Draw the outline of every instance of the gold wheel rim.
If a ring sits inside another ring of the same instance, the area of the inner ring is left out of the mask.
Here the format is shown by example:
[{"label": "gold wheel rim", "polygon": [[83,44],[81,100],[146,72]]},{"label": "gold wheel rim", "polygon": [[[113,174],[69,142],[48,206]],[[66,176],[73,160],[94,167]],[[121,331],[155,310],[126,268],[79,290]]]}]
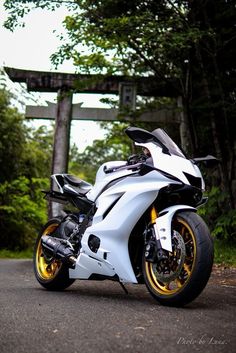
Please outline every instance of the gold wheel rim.
[{"label": "gold wheel rim", "polygon": [[[41,241],[39,240],[36,252],[36,266],[39,277],[44,280],[51,280],[55,277],[62,265],[60,261],[50,259],[44,256],[43,251],[41,244]],[[42,235],[49,235],[58,227],[58,223],[53,223],[45,229]]]},{"label": "gold wheel rim", "polygon": [[174,230],[177,226],[177,230],[181,235],[184,241],[186,250],[186,255],[184,263],[182,268],[181,273],[177,278],[172,281],[168,283],[164,283],[157,279],[155,272],[155,264],[145,261],[145,270],[149,284],[154,292],[158,292],[158,294],[165,295],[170,295],[175,294],[183,289],[186,285],[191,277],[194,268],[196,256],[196,241],[192,230],[188,224],[183,219],[177,218],[174,224]]}]

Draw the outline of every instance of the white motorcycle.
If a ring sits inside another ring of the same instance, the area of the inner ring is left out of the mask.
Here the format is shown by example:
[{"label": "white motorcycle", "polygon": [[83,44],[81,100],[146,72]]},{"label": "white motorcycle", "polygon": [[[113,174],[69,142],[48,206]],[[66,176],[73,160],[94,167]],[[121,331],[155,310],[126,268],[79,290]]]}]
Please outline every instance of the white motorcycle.
[{"label": "white motorcycle", "polygon": [[189,160],[162,129],[157,129],[151,132],[131,126],[124,131],[137,145],[143,147],[143,153],[131,156],[127,161],[116,161],[105,163],[98,169],[94,186],[69,174],[56,174],[52,176],[58,190],[45,191],[46,198],[60,203],[73,205],[76,212],[67,211],[61,216],[49,220],[40,233],[36,242],[34,254],[34,269],[37,280],[44,287],[50,290],[62,290],[71,285],[75,279],[102,280],[107,279],[118,281],[125,290],[125,283],[145,283],[152,296],[161,304],[172,306],[182,306],[194,300],[202,291],[206,285],[211,272],[213,261],[213,242],[206,224],[197,213],[197,208],[207,200],[203,197],[204,181],[197,165],[201,162],[214,162],[215,158],[211,156]]}]

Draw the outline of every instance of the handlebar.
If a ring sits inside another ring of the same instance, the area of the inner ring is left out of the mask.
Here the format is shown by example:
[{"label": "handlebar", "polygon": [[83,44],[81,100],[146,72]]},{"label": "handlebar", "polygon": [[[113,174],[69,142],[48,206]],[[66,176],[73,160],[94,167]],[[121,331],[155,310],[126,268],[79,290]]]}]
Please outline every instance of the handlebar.
[{"label": "handlebar", "polygon": [[112,173],[117,171],[124,170],[135,170],[140,169],[143,163],[141,162],[138,163],[130,165],[126,164],[128,165],[116,166],[108,168],[104,167],[104,169],[103,169],[106,174]]}]

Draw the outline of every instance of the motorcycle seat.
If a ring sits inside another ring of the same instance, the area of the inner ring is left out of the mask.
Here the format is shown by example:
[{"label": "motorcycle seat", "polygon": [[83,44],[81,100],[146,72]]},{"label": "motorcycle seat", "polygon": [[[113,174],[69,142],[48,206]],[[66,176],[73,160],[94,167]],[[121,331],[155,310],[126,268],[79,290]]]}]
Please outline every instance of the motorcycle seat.
[{"label": "motorcycle seat", "polygon": [[93,186],[89,183],[73,175],[69,174],[63,174],[63,177],[66,182],[70,185],[76,188],[76,191],[80,193],[81,194],[86,194],[92,187]]}]

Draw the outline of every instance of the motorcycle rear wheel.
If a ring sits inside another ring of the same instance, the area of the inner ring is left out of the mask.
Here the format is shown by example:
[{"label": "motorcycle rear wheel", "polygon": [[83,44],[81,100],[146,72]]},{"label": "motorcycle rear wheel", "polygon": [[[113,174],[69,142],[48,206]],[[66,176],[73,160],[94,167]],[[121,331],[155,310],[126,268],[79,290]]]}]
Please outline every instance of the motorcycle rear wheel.
[{"label": "motorcycle rear wheel", "polygon": [[183,212],[178,214],[173,218],[172,225],[172,236],[174,236],[177,245],[175,251],[169,254],[169,258],[162,265],[159,263],[153,263],[146,261],[143,255],[143,273],[146,286],[151,294],[160,304],[164,305],[181,307],[193,301],[203,290],[207,283],[211,273],[213,262],[214,253],[213,242],[208,229],[205,223],[200,216],[193,212]]},{"label": "motorcycle rear wheel", "polygon": [[34,269],[35,276],[38,282],[45,288],[49,290],[63,290],[70,286],[75,280],[69,278],[69,270],[67,266],[60,261],[48,256],[43,253],[41,242],[41,237],[44,235],[48,235],[53,236],[53,234],[56,230],[60,223],[60,218],[53,218],[47,222],[39,234],[35,244],[33,259]]}]

